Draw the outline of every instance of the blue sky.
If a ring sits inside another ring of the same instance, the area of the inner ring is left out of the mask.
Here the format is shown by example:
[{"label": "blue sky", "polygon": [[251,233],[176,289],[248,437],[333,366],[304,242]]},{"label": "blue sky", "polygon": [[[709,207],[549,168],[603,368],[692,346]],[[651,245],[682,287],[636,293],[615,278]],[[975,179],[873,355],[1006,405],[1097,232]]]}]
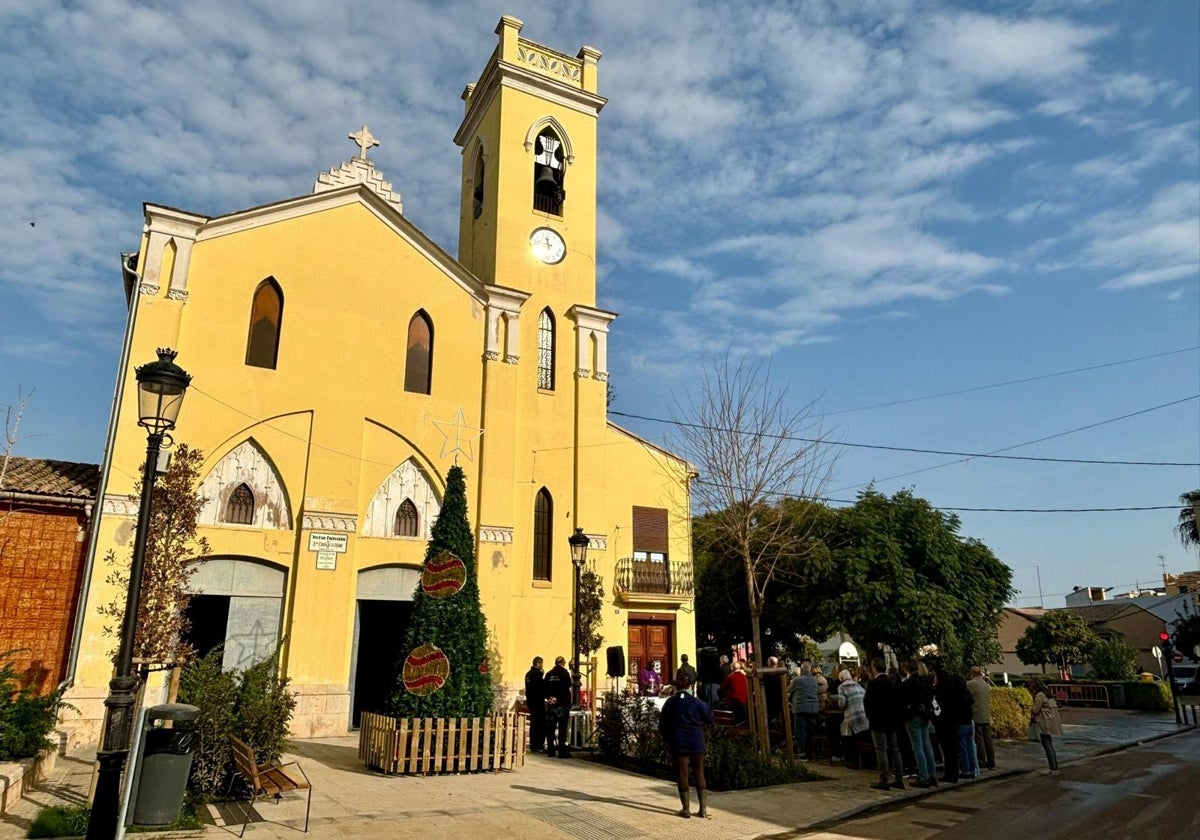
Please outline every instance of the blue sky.
[{"label": "blue sky", "polygon": [[[797,406],[811,400],[842,442],[986,453],[1200,395],[1200,4],[1187,0],[1155,2],[864,3],[770,2],[423,3],[211,2],[178,6],[93,0],[60,7],[0,0],[0,155],[0,406],[31,390],[17,454],[99,462],[124,321],[118,252],[137,247],[143,200],[214,215],[309,192],[316,175],[354,154],[345,133],[366,123],[383,144],[371,156],[403,197],[406,215],[448,250],[456,251],[459,95],[491,54],[501,13],[525,20],[524,36],[572,55],[585,42],[601,49],[600,197],[599,305],[620,312],[609,346],[618,412],[666,418],[702,363],[726,348],[765,355]],[[886,493],[907,486],[940,507],[1083,508],[1170,506],[1181,492],[1200,487],[1200,468],[1109,466],[968,459],[866,449],[844,451],[829,494],[846,500],[873,478]],[[1013,568],[1024,605],[1036,604],[1038,569],[1048,605],[1076,585],[1128,586],[1198,565],[1172,535],[1174,510],[1094,513],[961,513],[964,533],[984,541]],[[1011,451],[1054,458],[1200,462],[1200,400],[1191,400]],[[875,408],[864,407],[1155,355],[1168,355],[1025,383]],[[651,438],[668,440],[664,424],[615,418]]]}]

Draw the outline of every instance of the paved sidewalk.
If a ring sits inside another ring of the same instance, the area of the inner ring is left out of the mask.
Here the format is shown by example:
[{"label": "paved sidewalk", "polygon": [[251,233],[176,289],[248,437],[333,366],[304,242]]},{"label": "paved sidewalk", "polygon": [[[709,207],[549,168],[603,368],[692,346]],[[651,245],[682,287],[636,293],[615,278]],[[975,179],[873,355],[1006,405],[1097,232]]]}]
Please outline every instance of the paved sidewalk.
[{"label": "paved sidewalk", "polygon": [[[725,840],[782,836],[815,826],[829,825],[861,811],[906,798],[939,794],[918,790],[883,792],[870,789],[875,774],[820,762],[811,765],[828,780],[745,791],[711,792],[709,798],[712,821],[678,818],[678,800],[672,783],[610,768],[580,752],[567,761],[532,754],[523,769],[504,773],[435,777],[389,777],[365,770],[357,758],[357,737],[296,741],[292,758],[300,761],[314,784],[311,832],[313,838],[423,838],[451,836],[469,840],[516,838],[600,840],[649,837]],[[1064,713],[1065,736],[1056,740],[1061,763],[1180,731],[1172,717],[1111,710],[1070,709]],[[38,808],[64,797],[78,802],[90,776],[90,762],[69,758],[60,761],[56,773],[0,822],[0,840],[19,839]],[[303,819],[304,801],[296,795],[278,804],[259,804],[246,837],[250,840],[297,840]],[[1004,775],[1045,769],[1041,745],[1023,741],[997,743],[997,770],[967,784],[979,784]],[[226,805],[213,810],[214,819],[240,822],[240,814]],[[207,839],[231,836],[228,829],[213,825],[202,834]]]}]

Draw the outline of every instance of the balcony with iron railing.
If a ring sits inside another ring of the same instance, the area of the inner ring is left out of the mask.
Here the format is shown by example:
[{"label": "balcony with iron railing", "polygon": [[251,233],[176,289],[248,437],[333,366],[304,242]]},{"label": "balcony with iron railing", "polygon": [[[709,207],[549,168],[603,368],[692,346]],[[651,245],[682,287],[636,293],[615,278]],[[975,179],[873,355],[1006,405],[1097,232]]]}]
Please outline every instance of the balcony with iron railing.
[{"label": "balcony with iron railing", "polygon": [[627,604],[643,604],[654,603],[679,605],[691,600],[694,592],[692,562],[670,560],[658,561],[628,557],[618,560],[615,569],[614,587],[619,598]]}]

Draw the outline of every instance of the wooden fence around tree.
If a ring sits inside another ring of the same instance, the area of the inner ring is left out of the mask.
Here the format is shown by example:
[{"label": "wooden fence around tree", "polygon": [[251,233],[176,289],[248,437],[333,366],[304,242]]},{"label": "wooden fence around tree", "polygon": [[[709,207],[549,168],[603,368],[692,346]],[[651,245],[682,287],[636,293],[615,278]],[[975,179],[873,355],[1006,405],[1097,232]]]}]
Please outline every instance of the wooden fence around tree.
[{"label": "wooden fence around tree", "polygon": [[390,774],[430,775],[487,771],[512,770],[523,765],[527,746],[527,715],[512,713],[481,718],[429,718],[397,719],[378,714],[363,712],[360,721],[359,757],[366,765]]}]

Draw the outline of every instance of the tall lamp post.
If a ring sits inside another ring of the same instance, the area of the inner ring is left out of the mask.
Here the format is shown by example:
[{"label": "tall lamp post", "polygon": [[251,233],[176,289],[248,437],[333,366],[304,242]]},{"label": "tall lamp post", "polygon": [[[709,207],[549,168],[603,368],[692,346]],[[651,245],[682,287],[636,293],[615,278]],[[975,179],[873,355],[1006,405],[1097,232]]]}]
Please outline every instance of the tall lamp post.
[{"label": "tall lamp post", "polygon": [[576,527],[573,535],[568,538],[574,569],[574,591],[572,641],[573,652],[572,669],[572,703],[575,708],[579,708],[581,704],[580,643],[580,625],[579,616],[581,572],[585,563],[590,539],[583,532],[582,528]]},{"label": "tall lamp post", "polygon": [[93,804],[86,840],[110,840],[116,836],[120,799],[121,777],[129,752],[137,679],[133,672],[132,661],[154,485],[161,446],[169,431],[174,428],[191,376],[174,363],[176,351],[158,348],[158,360],[139,367],[135,371],[138,387],[138,423],[148,430],[146,458],[143,470],[139,512],[115,674],[109,685],[109,694],[105,701],[106,715],[102,748],[97,755],[99,766]]}]

